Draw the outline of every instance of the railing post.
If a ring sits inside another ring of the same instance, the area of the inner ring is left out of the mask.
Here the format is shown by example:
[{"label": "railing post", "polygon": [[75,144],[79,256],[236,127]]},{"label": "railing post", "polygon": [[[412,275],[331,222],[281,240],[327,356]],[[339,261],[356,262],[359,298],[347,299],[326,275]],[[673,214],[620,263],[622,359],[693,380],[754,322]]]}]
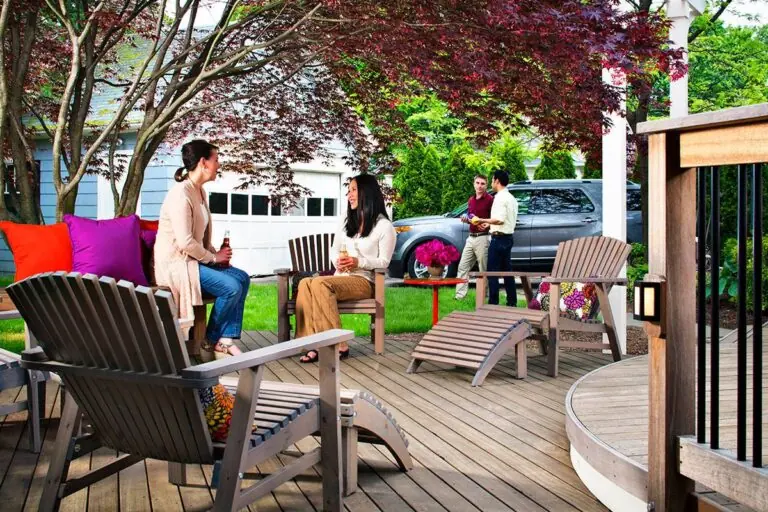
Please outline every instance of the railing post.
[{"label": "railing post", "polygon": [[695,403],[696,326],[695,319],[696,298],[695,289],[691,284],[695,281],[696,185],[696,169],[680,169],[680,139],[677,133],[658,133],[649,136],[649,272],[666,280],[662,300],[662,325],[648,327],[649,339],[649,428],[648,451],[648,501],[656,512],[667,512],[684,510],[687,497],[694,489],[694,483],[678,473],[676,442],[678,436],[694,434]]}]

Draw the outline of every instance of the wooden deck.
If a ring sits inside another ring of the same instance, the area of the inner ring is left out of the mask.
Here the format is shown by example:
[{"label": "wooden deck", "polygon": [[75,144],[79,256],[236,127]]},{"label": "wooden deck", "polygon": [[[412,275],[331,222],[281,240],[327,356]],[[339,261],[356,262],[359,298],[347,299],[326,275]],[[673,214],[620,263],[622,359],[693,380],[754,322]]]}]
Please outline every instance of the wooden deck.
[{"label": "wooden deck", "polygon": [[[376,356],[369,340],[355,339],[350,358],[342,362],[344,387],[369,390],[387,405],[407,433],[415,468],[407,474],[399,472],[389,454],[372,445],[360,445],[359,491],[345,500],[346,509],[364,511],[448,510],[453,511],[545,511],[606,510],[585,487],[572,468],[565,428],[565,396],[572,384],[583,375],[610,362],[610,357],[598,353],[562,352],[558,379],[547,377],[545,357],[529,354],[527,380],[514,380],[514,355],[505,357],[480,388],[471,388],[472,371],[458,369],[444,370],[426,362],[417,374],[405,374],[414,343],[387,338],[385,356]],[[179,487],[168,484],[166,462],[147,460],[63,500],[61,510],[204,510],[212,505],[210,466],[195,467],[190,473],[191,486]],[[0,418],[0,510],[36,510],[58,425],[59,395],[56,384],[49,384],[46,400],[46,416],[53,419],[43,422],[44,444],[40,455],[30,453],[27,448],[26,411]],[[256,504],[261,511],[316,510],[321,506],[321,480],[314,468],[300,478],[285,484]],[[301,365],[294,359],[270,364],[264,378],[299,383],[316,383],[318,370],[317,365]],[[101,449],[72,463],[72,475],[100,466],[117,454]],[[277,342],[274,332],[249,332],[243,337],[244,348],[253,349]],[[2,391],[0,402],[23,398],[24,391]],[[268,473],[282,465],[277,458],[257,469]],[[317,443],[310,438],[297,448],[304,452]]]},{"label": "wooden deck", "polygon": [[[635,497],[645,500],[647,495],[648,423],[648,356],[640,356],[604,367],[586,376],[575,385],[566,404],[568,409],[567,427],[569,438],[579,453],[586,454],[590,465]],[[735,332],[720,340],[720,445],[723,450],[736,451],[736,356]],[[752,435],[752,413],[751,400],[752,378],[752,347],[750,339],[748,350],[748,454],[751,459]],[[763,432],[768,431],[768,378],[763,381]],[[723,505],[735,504],[726,498],[712,494],[712,498]],[[707,363],[707,407],[709,407],[709,353]],[[768,368],[768,352],[763,353],[763,366]],[[763,452],[768,454],[768,439],[763,438]],[[707,443],[709,440],[709,414],[707,414]],[[739,506],[730,509],[743,511],[749,509]],[[763,327],[763,336],[768,336],[768,328]]]}]

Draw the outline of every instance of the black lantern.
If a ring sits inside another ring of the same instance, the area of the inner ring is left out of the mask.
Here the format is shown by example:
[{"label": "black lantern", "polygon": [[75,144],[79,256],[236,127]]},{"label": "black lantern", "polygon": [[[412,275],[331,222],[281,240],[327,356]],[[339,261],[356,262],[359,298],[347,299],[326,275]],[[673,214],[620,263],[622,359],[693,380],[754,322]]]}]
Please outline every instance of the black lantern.
[{"label": "black lantern", "polygon": [[661,319],[661,305],[662,283],[658,281],[644,281],[636,281],[634,285],[634,318],[640,321],[659,322]]}]

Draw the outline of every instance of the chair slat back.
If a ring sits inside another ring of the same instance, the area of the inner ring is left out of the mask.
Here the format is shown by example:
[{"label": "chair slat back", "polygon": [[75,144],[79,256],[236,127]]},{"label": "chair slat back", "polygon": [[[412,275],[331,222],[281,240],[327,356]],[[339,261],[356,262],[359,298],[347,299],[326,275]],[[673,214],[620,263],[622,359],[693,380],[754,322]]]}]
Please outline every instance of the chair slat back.
[{"label": "chair slat back", "polygon": [[[120,451],[151,458],[188,463],[212,463],[212,445],[203,413],[198,389],[166,385],[146,377],[167,377],[163,382],[178,382],[179,372],[190,364],[170,293],[161,289],[153,294],[151,289],[106,277],[59,272],[30,277],[8,287],[8,292],[49,360],[73,366],[61,370],[60,375],[68,390],[93,423],[105,445]],[[93,370],[111,370],[109,378]]]},{"label": "chair slat back", "polygon": [[613,238],[602,236],[584,237],[566,241],[559,244],[552,272],[552,277],[604,277],[609,278],[618,276],[631,251],[631,245]]},{"label": "chair slat back", "polygon": [[330,233],[309,235],[289,240],[289,248],[291,256],[292,270],[295,272],[322,272],[332,270],[333,268],[330,256],[330,250],[332,246],[335,234]]}]

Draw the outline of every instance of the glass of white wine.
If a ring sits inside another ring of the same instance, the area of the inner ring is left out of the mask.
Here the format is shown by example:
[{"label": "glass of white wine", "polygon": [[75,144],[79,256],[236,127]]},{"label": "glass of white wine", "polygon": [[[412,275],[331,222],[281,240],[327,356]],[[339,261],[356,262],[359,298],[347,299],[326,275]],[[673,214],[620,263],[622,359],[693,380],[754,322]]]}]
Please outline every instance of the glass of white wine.
[{"label": "glass of white wine", "polygon": [[[346,244],[342,243],[340,246],[339,251],[339,260],[344,259],[349,257],[349,253],[348,253]],[[348,273],[348,271],[344,270],[340,271],[343,273]]]}]

